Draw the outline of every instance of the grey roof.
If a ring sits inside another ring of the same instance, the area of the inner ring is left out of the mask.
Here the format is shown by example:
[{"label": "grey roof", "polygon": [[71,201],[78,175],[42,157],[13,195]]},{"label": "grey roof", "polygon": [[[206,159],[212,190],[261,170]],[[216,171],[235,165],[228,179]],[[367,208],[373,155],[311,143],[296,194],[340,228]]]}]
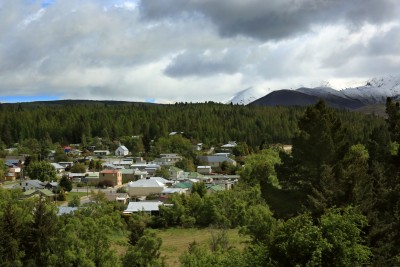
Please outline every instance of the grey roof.
[{"label": "grey roof", "polygon": [[172,194],[177,193],[181,193],[185,190],[182,188],[166,188],[160,193],[165,194]]},{"label": "grey roof", "polygon": [[230,162],[234,162],[234,160],[228,157],[220,155],[214,155],[212,156],[200,156],[199,159],[206,162],[211,163],[215,162],[216,163],[226,161]]},{"label": "grey roof", "polygon": [[45,184],[46,183],[44,183],[39,180],[27,180],[26,183],[29,184],[29,185],[39,189],[40,188],[44,188]]},{"label": "grey roof", "polygon": [[65,169],[65,167],[57,163],[51,163],[51,166],[52,164],[54,168],[57,169]]},{"label": "grey roof", "polygon": [[159,206],[164,204],[160,201],[154,202],[146,201],[142,201],[144,202],[131,202],[129,203],[127,209],[123,212],[126,214],[143,211],[149,212],[154,211],[159,211]]},{"label": "grey roof", "polygon": [[133,182],[129,182],[128,185],[128,187],[165,187],[165,185],[164,183],[154,179],[140,179],[138,180]]},{"label": "grey roof", "polygon": [[119,149],[120,148],[125,151],[130,151],[126,148],[127,147],[122,145],[117,148]]}]

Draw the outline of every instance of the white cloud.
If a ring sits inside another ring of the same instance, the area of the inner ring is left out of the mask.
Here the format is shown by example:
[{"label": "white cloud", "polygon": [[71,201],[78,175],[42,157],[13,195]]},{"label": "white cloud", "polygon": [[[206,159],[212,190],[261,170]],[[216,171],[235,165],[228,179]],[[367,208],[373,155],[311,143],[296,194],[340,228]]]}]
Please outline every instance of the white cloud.
[{"label": "white cloud", "polygon": [[2,2],[0,9],[0,95],[32,95],[55,94],[65,98],[110,99],[140,101],[151,99],[158,101],[224,101],[238,91],[251,87],[261,90],[288,88],[328,81],[337,86],[344,86],[349,83],[398,71],[400,66],[400,23],[397,2],[389,0],[381,1],[379,8],[373,0],[366,1],[363,8],[344,1],[318,1],[302,0],[287,10],[287,1],[236,1],[193,1],[173,0],[167,5],[162,1],[145,0],[141,1],[69,0],[51,1],[48,7],[42,7],[37,1],[30,4],[22,0]]}]

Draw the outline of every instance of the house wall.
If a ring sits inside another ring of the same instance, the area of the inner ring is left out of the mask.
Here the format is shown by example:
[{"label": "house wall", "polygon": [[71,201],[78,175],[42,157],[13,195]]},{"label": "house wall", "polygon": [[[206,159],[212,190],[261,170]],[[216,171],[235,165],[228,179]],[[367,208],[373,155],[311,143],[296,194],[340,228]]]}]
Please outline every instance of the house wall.
[{"label": "house wall", "polygon": [[99,178],[99,182],[102,182],[107,181],[111,183],[112,183],[113,186],[118,186],[122,185],[122,176],[121,172],[116,172],[114,173],[100,173]]},{"label": "house wall", "polygon": [[128,193],[131,197],[134,196],[147,196],[153,194],[161,194],[161,192],[165,189],[162,187],[129,187],[128,185]]}]

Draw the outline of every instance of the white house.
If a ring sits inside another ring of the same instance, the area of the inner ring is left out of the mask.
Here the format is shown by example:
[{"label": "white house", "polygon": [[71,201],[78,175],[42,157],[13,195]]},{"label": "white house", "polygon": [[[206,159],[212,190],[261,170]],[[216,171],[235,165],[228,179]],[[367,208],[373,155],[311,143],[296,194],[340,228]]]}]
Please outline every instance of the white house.
[{"label": "white house", "polygon": [[138,197],[143,196],[147,196],[153,194],[159,194],[166,188],[167,188],[166,184],[158,177],[153,177],[149,179],[141,179],[134,182],[129,182],[128,185],[128,192],[131,197],[134,196]]},{"label": "white house", "polygon": [[212,171],[212,167],[210,166],[197,166],[197,172],[201,174],[210,174]]},{"label": "white house", "polygon": [[163,205],[163,203],[159,201],[156,202],[152,201],[143,201],[141,202],[131,202],[129,203],[127,209],[122,213],[126,214],[130,214],[140,212],[142,211],[150,213],[150,214],[155,212],[158,213],[159,211],[159,206],[162,205]]},{"label": "white house", "polygon": [[129,150],[124,146],[122,145],[118,147],[115,151],[115,155],[118,156],[127,156],[129,154]]}]

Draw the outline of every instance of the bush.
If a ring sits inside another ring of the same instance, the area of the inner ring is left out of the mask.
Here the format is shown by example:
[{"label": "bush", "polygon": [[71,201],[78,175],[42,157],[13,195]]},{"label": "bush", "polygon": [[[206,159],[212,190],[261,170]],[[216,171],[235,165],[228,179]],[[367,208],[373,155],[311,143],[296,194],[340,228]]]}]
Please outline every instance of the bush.
[{"label": "bush", "polygon": [[107,181],[107,180],[105,181],[101,181],[98,183],[98,187],[103,188],[108,187],[112,187],[114,186],[112,182],[111,181]]}]

